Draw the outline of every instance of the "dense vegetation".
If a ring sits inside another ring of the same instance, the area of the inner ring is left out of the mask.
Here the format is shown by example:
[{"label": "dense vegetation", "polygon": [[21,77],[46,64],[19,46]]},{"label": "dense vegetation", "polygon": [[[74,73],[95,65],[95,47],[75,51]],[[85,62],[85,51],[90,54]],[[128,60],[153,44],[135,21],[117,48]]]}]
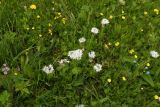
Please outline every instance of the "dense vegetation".
[{"label": "dense vegetation", "polygon": [[159,107],[160,95],[160,62],[159,58],[160,46],[160,16],[159,12],[160,8],[160,0],[73,0],[0,0],[0,68],[0,107],[84,107]]}]

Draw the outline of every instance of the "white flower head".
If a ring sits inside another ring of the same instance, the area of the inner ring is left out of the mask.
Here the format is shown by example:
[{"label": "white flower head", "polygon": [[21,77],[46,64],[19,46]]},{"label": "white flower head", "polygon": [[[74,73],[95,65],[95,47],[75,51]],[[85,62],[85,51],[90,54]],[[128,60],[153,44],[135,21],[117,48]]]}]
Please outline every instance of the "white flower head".
[{"label": "white flower head", "polygon": [[68,52],[68,56],[72,59],[80,60],[83,54],[83,50],[82,49],[78,49],[76,50],[70,51]]},{"label": "white flower head", "polygon": [[80,105],[76,105],[75,107],[84,107],[84,105],[82,104],[78,104]]},{"label": "white flower head", "polygon": [[108,25],[109,24],[109,20],[105,18],[104,17],[101,21],[101,24],[104,25]]},{"label": "white flower head", "polygon": [[93,51],[92,51],[88,53],[89,58],[94,59],[96,56],[95,52]]},{"label": "white flower head", "polygon": [[150,55],[154,58],[158,58],[159,57],[159,53],[153,50],[154,51],[150,51]]},{"label": "white flower head", "polygon": [[2,69],[2,73],[3,71],[4,75],[7,75],[10,70],[10,68],[8,64],[3,64]]},{"label": "white flower head", "polygon": [[67,59],[61,59],[59,62],[58,60],[59,64],[69,63],[70,61]]},{"label": "white flower head", "polygon": [[94,34],[98,34],[99,33],[99,29],[95,27],[94,26],[91,30],[92,33]]},{"label": "white flower head", "polygon": [[48,74],[53,73],[54,69],[52,65],[51,64],[47,66],[45,65],[42,70],[46,73]]},{"label": "white flower head", "polygon": [[87,40],[83,37],[82,37],[79,39],[79,43],[83,43]]},{"label": "white flower head", "polygon": [[93,67],[96,72],[100,72],[102,69],[102,65],[97,63],[98,64],[93,65],[95,66]]}]

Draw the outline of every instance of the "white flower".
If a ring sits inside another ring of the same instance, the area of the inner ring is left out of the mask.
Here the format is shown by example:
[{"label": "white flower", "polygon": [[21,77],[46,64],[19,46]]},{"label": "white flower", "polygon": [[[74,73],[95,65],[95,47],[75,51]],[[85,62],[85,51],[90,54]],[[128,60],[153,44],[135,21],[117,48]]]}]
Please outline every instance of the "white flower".
[{"label": "white flower", "polygon": [[105,25],[109,24],[109,20],[105,18],[104,17],[101,21],[102,26],[103,25]]},{"label": "white flower", "polygon": [[79,39],[79,43],[83,43],[87,40],[83,37],[82,37]]},{"label": "white flower", "polygon": [[4,75],[7,75],[10,70],[10,68],[8,64],[3,64],[2,69],[2,73],[3,71]]},{"label": "white flower", "polygon": [[78,49],[76,50],[70,51],[68,52],[68,56],[72,59],[80,60],[83,54],[83,50],[82,49]]},{"label": "white flower", "polygon": [[94,51],[92,51],[88,53],[89,58],[94,59],[95,57],[96,56]]},{"label": "white flower", "polygon": [[59,62],[58,60],[59,64],[69,63],[70,61],[66,59],[61,59]]},{"label": "white flower", "polygon": [[95,27],[94,26],[91,30],[92,33],[94,34],[98,34],[99,33],[99,29]]},{"label": "white flower", "polygon": [[154,58],[158,58],[159,56],[158,52],[157,52],[153,50],[154,51],[150,51],[150,55]]},{"label": "white flower", "polygon": [[93,67],[96,72],[100,72],[102,69],[102,65],[100,64],[95,64],[94,67]]},{"label": "white flower", "polygon": [[75,107],[84,107],[84,105],[82,104],[78,104],[80,105],[76,105]]},{"label": "white flower", "polygon": [[53,73],[54,69],[52,65],[51,64],[47,66],[45,65],[42,70],[46,73],[48,74]]}]

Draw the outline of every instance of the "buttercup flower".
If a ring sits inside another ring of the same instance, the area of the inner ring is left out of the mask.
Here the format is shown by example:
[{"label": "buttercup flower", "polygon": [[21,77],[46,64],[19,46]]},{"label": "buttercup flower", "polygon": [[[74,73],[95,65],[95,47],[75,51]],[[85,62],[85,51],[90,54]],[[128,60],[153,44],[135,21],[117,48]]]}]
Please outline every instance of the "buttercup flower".
[{"label": "buttercup flower", "polygon": [[159,10],[158,9],[154,9],[154,12],[158,15],[159,14]]},{"label": "buttercup flower", "polygon": [[52,65],[51,64],[47,66],[45,65],[42,70],[46,73],[48,74],[53,73],[54,69]]},{"label": "buttercup flower", "polygon": [[157,95],[155,95],[154,98],[156,100],[158,100],[159,96]]},{"label": "buttercup flower", "polygon": [[92,33],[94,34],[98,34],[99,33],[99,29],[95,27],[94,26],[91,30]]},{"label": "buttercup flower", "polygon": [[92,51],[88,53],[89,58],[94,59],[95,57],[96,56],[94,51]]},{"label": "buttercup flower", "polygon": [[123,75],[122,80],[125,81],[126,81],[126,79]]},{"label": "buttercup flower", "polygon": [[109,20],[105,18],[104,17],[101,21],[102,26],[103,25],[105,25],[109,24]]},{"label": "buttercup flower", "polygon": [[111,79],[109,78],[106,80],[110,83],[111,83]]},{"label": "buttercup flower", "polygon": [[150,51],[150,55],[154,58],[158,58],[159,57],[159,53],[153,50],[154,51]]},{"label": "buttercup flower", "polygon": [[34,10],[36,9],[36,5],[35,4],[31,4],[33,5],[30,5],[30,8]]},{"label": "buttercup flower", "polygon": [[144,15],[147,15],[149,13],[146,11],[144,11]]},{"label": "buttercup flower", "polygon": [[79,39],[79,43],[83,43],[87,40],[83,37],[82,37]]},{"label": "buttercup flower", "polygon": [[68,52],[68,56],[72,59],[80,60],[83,54],[83,50],[82,49],[78,49],[76,50],[70,51]]},{"label": "buttercup flower", "polygon": [[100,72],[102,69],[102,65],[97,63],[98,64],[93,65],[95,66],[93,67],[96,72]]}]

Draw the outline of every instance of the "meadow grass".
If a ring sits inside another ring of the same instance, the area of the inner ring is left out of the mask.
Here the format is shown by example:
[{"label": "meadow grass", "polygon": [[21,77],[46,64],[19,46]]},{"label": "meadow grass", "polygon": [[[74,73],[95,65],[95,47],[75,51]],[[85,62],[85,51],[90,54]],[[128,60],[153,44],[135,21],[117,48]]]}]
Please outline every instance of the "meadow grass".
[{"label": "meadow grass", "polygon": [[[159,107],[160,97],[160,82],[159,84],[160,67],[159,54],[155,52],[160,52],[160,16],[159,12],[160,8],[160,0],[75,0],[0,0],[0,65],[1,69],[0,78],[0,107]],[[98,34],[94,34],[90,31],[94,26],[99,30]],[[101,21],[105,18],[110,22],[106,25],[102,25]],[[86,41],[80,44],[79,40],[82,36]],[[96,54],[88,56],[91,51]],[[61,59],[67,59],[63,62],[60,62]],[[153,56],[150,51],[155,51]],[[77,54],[73,54],[76,50]],[[68,55],[70,51],[72,54]]]}]

